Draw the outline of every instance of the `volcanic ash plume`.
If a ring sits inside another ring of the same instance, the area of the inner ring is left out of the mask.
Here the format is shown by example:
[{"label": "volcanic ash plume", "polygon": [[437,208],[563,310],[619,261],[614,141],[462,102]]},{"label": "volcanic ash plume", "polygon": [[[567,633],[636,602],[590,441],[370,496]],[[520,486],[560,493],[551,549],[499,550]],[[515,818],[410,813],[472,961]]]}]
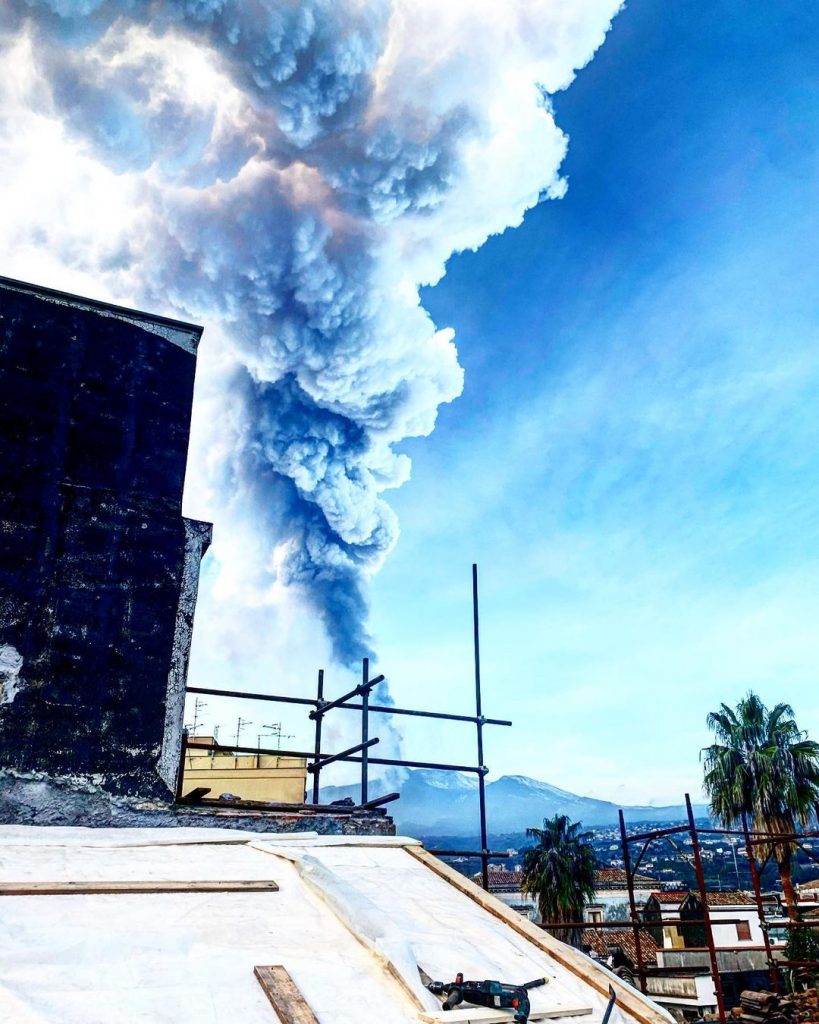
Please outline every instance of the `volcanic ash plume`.
[{"label": "volcanic ash plume", "polygon": [[138,0],[0,0],[2,120],[0,131],[4,272],[41,279],[46,267],[54,283],[169,312],[208,325],[202,351],[187,506],[193,514],[213,517],[220,574],[211,596],[225,630],[231,618],[300,598],[322,617],[338,660],[346,664],[368,653],[366,581],[395,543],[398,523],[381,494],[409,478],[409,461],[394,448],[402,439],[431,433],[440,404],[457,398],[463,382],[451,331],[437,329],[419,303],[419,286],[437,282],[451,253],[480,246],[489,235],[519,224],[527,207],[565,190],[558,171],[567,143],[553,119],[548,95],[567,86],[600,45],[618,0],[464,0]]}]

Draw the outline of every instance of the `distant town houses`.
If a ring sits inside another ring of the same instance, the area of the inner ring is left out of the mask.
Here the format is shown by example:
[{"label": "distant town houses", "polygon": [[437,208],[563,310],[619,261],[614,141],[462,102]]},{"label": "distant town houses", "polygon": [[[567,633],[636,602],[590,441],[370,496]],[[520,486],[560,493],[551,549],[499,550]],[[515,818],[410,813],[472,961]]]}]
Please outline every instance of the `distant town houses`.
[{"label": "distant town houses", "polygon": [[[594,843],[599,862],[594,877],[594,892],[583,908],[584,928],[577,930],[578,943],[587,956],[604,964],[624,981],[639,988],[641,971],[648,995],[672,1013],[677,1020],[698,1020],[716,1011],[716,990],[711,967],[701,894],[693,880],[690,843],[684,835],[677,838],[674,851],[667,858],[663,850],[641,861],[632,879],[632,892],[639,921],[639,948],[631,920],[628,877],[622,862],[617,863],[615,845],[607,837]],[[774,961],[785,958],[787,914],[776,878],[767,877],[760,912],[745,865],[735,859],[736,847],[706,835],[702,841],[702,859],[705,864],[707,908],[725,1006],[738,1007],[742,991],[766,989],[770,984],[766,931]],[[542,924],[533,898],[522,893],[520,868],[508,870],[497,867],[489,870],[489,889],[498,898],[537,924]],[[798,870],[803,880],[796,886],[799,917],[819,924],[819,879],[810,877],[816,867],[803,859]],[[736,877],[737,885],[727,888],[724,881]]]},{"label": "distant town houses", "polygon": [[[588,955],[600,960],[626,981],[639,984],[640,959],[647,974],[646,981],[651,997],[679,1016],[698,1016],[714,1007],[716,998],[708,960],[702,901],[698,892],[682,888],[670,891],[656,890],[649,893],[640,912],[641,920],[657,926],[639,930],[641,959],[638,958],[634,931],[631,927],[587,930],[581,943]],[[766,986],[768,979],[764,937],[754,896],[740,890],[706,892],[706,896],[722,986],[729,1006],[735,1003],[741,990]],[[781,902],[776,895],[764,897],[765,916],[773,921],[782,914]]]},{"label": "distant town houses", "polygon": [[[584,931],[580,947],[594,959],[602,961],[621,978],[631,984],[636,985],[638,981],[637,969],[638,959],[635,936],[632,928],[626,927],[620,929],[591,929]],[[642,964],[647,968],[657,968],[659,948],[650,933],[641,932],[640,940]]]},{"label": "distant town houses", "polygon": [[[702,947],[705,942],[703,925],[681,923],[688,919],[695,923],[703,920],[702,900],[699,894],[691,891],[652,892],[643,907],[643,920],[657,922],[658,927],[652,930],[653,937],[662,948],[681,949],[688,947]],[[710,891],[706,894],[716,948],[734,948],[738,946],[764,946],[764,937],[760,923],[755,898],[741,891]]]},{"label": "distant town houses", "polygon": [[[590,923],[597,923],[609,920],[627,919],[629,909],[629,898],[627,876],[625,869],[616,867],[604,867],[595,871],[595,890],[594,899],[587,907],[584,914],[584,920]],[[652,876],[636,873],[633,877],[635,903],[641,907],[659,884],[658,878]]]},{"label": "distant town houses", "polygon": [[819,878],[796,885],[796,889],[798,898],[800,904],[804,904],[819,903]]},{"label": "distant town houses", "polygon": [[[508,906],[530,920],[538,922],[539,918],[537,911],[535,898],[524,894],[521,889],[521,870],[519,866],[514,871],[506,870],[490,864],[488,873],[489,891]],[[479,885],[483,885],[481,872],[472,876],[472,881]]]},{"label": "distant town houses", "polygon": [[[595,871],[595,891],[593,900],[584,909],[584,921],[595,923],[615,919],[624,919],[628,916],[629,896],[625,869],[606,867]],[[511,871],[492,866],[489,870],[489,890],[506,904],[536,923],[540,923],[535,899],[524,894],[521,889],[521,868]],[[638,873],[634,876],[635,896],[638,906],[642,906],[659,884],[656,878]],[[477,884],[481,884],[481,874],[477,873],[471,877]]]},{"label": "distant town houses", "polygon": [[[605,867],[599,869],[595,872],[596,888],[600,891],[608,891],[617,892],[628,889],[627,872],[622,868]],[[636,890],[643,884],[656,885],[657,878],[637,872],[633,877]]]}]

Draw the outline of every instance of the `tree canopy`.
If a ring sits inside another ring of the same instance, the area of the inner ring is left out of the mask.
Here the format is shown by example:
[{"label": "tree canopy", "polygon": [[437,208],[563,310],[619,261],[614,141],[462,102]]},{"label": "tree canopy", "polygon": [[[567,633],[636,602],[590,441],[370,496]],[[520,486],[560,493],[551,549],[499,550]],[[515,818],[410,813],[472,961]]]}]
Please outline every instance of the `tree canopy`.
[{"label": "tree canopy", "polygon": [[[806,826],[815,814],[819,801],[819,745],[798,728],[791,705],[779,703],[769,710],[756,694],[750,692],[733,709],[724,703],[706,718],[717,742],[703,749],[704,787],[710,799],[711,813],[728,828],[749,820],[754,830],[784,836],[793,834],[797,825]],[[795,902],[790,872],[793,843],[784,839],[759,846],[761,857],[772,857],[779,867],[785,900],[793,917]]]},{"label": "tree canopy", "polygon": [[[581,831],[581,822],[571,822],[567,816],[558,814],[551,818],[543,819],[543,829],[527,828],[527,836],[535,839],[537,844],[523,851],[522,891],[536,898],[539,912],[543,921],[556,923],[582,921],[584,904],[593,897],[595,886],[595,859],[590,833]],[[558,932],[556,936],[575,943],[577,939],[576,929]]]}]

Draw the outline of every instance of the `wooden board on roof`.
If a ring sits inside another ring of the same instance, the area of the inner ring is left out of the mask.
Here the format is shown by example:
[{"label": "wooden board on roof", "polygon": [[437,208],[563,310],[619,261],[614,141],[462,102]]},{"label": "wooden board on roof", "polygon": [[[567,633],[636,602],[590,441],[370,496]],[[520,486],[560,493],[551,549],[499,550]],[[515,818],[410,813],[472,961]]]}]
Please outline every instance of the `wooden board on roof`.
[{"label": "wooden board on roof", "polygon": [[276,1012],[282,1024],[319,1024],[318,1020],[285,967],[280,965],[254,967],[254,973]]},{"label": "wooden board on roof", "polygon": [[26,896],[138,894],[203,893],[242,893],[277,892],[280,888],[274,880],[200,880],[94,881],[67,881],[0,882],[0,896]]}]

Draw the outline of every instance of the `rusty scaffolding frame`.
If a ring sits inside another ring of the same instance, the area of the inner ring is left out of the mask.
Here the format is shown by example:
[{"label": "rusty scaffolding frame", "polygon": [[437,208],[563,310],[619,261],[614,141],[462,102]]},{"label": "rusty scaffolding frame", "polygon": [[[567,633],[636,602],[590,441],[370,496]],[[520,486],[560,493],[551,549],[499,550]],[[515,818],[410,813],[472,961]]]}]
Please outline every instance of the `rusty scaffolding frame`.
[{"label": "rusty scaffolding frame", "polygon": [[[645,964],[640,932],[671,924],[705,927],[706,946],[695,948],[707,950],[720,1024],[726,1024],[726,1013],[718,961],[717,952],[745,950],[748,946],[716,946],[708,900],[699,839],[701,835],[736,836],[743,840],[751,877],[754,899],[761,929],[772,991],[780,992],[779,968],[819,968],[819,960],[794,961],[774,958],[769,933],[771,925],[766,917],[760,878],[771,859],[771,852],[757,864],[756,848],[768,846],[776,842],[791,842],[819,864],[819,856],[803,845],[804,839],[819,838],[819,831],[808,831],[786,835],[749,829],[747,817],[742,818],[742,829],[718,828],[697,828],[690,796],[685,794],[687,823],[628,835],[622,808],[619,812],[620,836],[629,902],[629,922],[550,922],[540,925],[547,930],[555,931],[571,929],[596,930],[603,928],[632,929],[637,960],[635,965],[641,992],[648,995],[647,978],[654,974],[674,975],[676,968],[650,968]],[[702,919],[647,919],[637,908],[635,893],[635,876],[648,849],[655,840],[683,833],[689,834],[692,850],[691,858],[702,908]],[[819,928],[819,921],[778,920],[775,928]],[[643,844],[636,859],[632,859],[631,846],[636,843]],[[740,919],[720,918],[719,924],[738,924]]]}]

